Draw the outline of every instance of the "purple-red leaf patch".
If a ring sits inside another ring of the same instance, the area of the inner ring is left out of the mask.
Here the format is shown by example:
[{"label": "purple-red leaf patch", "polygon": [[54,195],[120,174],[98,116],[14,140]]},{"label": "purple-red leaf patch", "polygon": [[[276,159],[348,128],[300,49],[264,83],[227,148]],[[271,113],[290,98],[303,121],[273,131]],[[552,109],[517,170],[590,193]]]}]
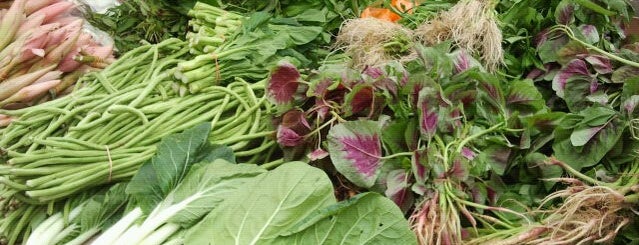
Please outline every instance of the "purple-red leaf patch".
[{"label": "purple-red leaf patch", "polygon": [[398,169],[399,170],[394,170],[389,173],[386,178],[386,187],[385,195],[394,202],[404,211],[408,210],[412,205],[413,198],[412,194],[410,190],[409,175],[406,170]]},{"label": "purple-red leaf patch", "polygon": [[372,186],[375,182],[380,172],[380,168],[383,164],[380,137],[381,126],[377,121],[363,120],[361,121],[348,121],[337,125],[331,128],[328,135],[328,150],[331,159],[337,170],[349,180],[358,186],[367,188]]},{"label": "purple-red leaf patch", "polygon": [[280,105],[287,104],[293,102],[295,94],[300,84],[299,81],[300,77],[301,77],[299,72],[293,64],[287,63],[283,63],[276,68],[271,74],[267,88],[268,95],[274,103]]},{"label": "purple-red leaf patch", "polygon": [[561,70],[558,74],[556,74],[552,82],[552,87],[556,92],[559,97],[563,98],[564,94],[565,87],[568,79],[575,77],[575,76],[590,77],[590,74],[586,62],[580,59],[574,59],[563,68]]},{"label": "purple-red leaf patch", "polygon": [[439,119],[438,113],[439,111],[438,93],[435,89],[428,87],[423,87],[419,93],[418,106],[419,118],[420,126],[420,130],[422,134],[425,138],[427,140],[433,137],[436,131]]}]

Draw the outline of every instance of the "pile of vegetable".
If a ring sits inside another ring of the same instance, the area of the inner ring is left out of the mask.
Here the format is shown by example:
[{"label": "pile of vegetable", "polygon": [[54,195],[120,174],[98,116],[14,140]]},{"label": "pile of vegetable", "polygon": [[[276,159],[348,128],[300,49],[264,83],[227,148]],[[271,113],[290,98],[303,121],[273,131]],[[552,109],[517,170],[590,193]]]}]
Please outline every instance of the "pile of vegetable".
[{"label": "pile of vegetable", "polygon": [[[88,32],[83,30],[84,20],[71,14],[76,5],[72,2],[52,0],[41,0],[35,1],[17,0],[0,6],[0,31],[1,35],[0,44],[0,108],[20,108],[43,102],[69,93],[77,79],[88,71],[103,68],[111,62],[113,46],[100,44]],[[6,126],[14,119],[3,114],[0,118],[0,125]]]},{"label": "pile of vegetable", "polygon": [[[76,76],[77,83],[65,97],[24,108],[0,109],[0,155],[0,244],[633,244],[639,240],[637,212],[639,202],[639,48],[630,23],[634,11],[627,0],[580,0],[536,1],[532,0],[324,1],[135,1],[125,2],[101,15],[88,12],[89,20],[113,35],[121,55],[102,70]],[[28,75],[46,77],[50,70],[26,71]],[[30,9],[24,1],[15,0],[11,8]],[[175,30],[162,26],[177,22]],[[81,49],[76,57],[89,58]]]}]

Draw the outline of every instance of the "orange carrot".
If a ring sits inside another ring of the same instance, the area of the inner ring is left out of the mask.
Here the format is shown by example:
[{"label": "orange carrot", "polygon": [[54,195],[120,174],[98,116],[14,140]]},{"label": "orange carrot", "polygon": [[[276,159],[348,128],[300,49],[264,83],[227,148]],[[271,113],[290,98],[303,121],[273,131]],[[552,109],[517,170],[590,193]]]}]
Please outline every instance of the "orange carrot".
[{"label": "orange carrot", "polygon": [[363,18],[374,18],[382,20],[384,20],[392,22],[397,22],[401,17],[390,10],[388,9],[382,8],[368,7],[361,13],[360,17]]}]

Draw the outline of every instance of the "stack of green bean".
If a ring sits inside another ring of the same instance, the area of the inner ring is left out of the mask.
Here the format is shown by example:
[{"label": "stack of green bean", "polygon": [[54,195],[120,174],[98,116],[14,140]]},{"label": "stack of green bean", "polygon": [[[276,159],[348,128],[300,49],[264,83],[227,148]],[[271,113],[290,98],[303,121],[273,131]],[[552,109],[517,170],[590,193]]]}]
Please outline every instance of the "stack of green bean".
[{"label": "stack of green bean", "polygon": [[8,208],[13,198],[32,203],[44,203],[61,199],[85,189],[104,184],[124,180],[132,176],[143,162],[147,160],[155,153],[156,145],[162,137],[186,129],[204,121],[212,121],[213,129],[210,138],[211,143],[228,145],[236,151],[237,156],[255,156],[254,161],[266,154],[255,154],[273,148],[274,143],[265,136],[271,134],[264,120],[268,105],[263,95],[264,83],[248,84],[240,79],[225,86],[209,86],[198,93],[181,96],[171,88],[174,68],[189,51],[187,42],[171,39],[156,45],[143,46],[130,52],[103,71],[86,76],[81,80],[84,86],[65,98],[30,108],[14,111],[0,111],[18,119],[8,127],[0,130],[0,148],[10,157],[6,165],[0,169],[0,181],[5,187],[0,204],[0,209]]}]

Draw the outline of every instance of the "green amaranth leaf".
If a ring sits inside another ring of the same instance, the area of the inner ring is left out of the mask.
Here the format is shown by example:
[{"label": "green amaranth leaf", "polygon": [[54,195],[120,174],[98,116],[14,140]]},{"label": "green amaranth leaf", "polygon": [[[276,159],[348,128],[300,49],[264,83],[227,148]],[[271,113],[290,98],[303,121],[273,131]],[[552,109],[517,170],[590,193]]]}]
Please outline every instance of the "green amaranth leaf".
[{"label": "green amaranth leaf", "polygon": [[539,91],[534,85],[533,81],[528,79],[529,80],[523,80],[515,81],[509,84],[509,91],[506,97],[506,107],[512,111],[519,111],[524,114],[533,113],[537,112],[541,110],[545,107],[545,102],[542,95]]},{"label": "green amaranth leaf", "polygon": [[350,199],[316,211],[296,225],[293,230],[294,234],[276,239],[273,244],[291,245],[322,244],[362,245],[367,244],[397,244],[408,245],[417,244],[416,238],[399,208],[391,201],[376,193],[369,192],[358,195]]},{"label": "green amaranth leaf", "polygon": [[310,214],[315,210],[323,208],[335,203],[332,184],[325,172],[301,162],[290,162],[282,165],[276,169],[253,178],[248,182],[237,187],[239,190],[226,194],[222,202],[199,223],[186,234],[184,244],[198,245],[203,244],[240,244],[245,245],[266,244],[294,227],[302,219]]},{"label": "green amaranth leaf", "polygon": [[621,137],[626,125],[619,117],[615,117],[607,123],[600,129],[584,144],[580,145],[586,139],[576,140],[577,146],[574,145],[571,137],[574,132],[574,121],[570,119],[572,117],[566,117],[562,122],[560,126],[555,129],[554,133],[555,137],[553,145],[554,154],[558,160],[562,161],[569,165],[574,169],[579,170],[585,167],[589,167],[599,163],[604,156],[614,147]]},{"label": "green amaranth leaf", "polygon": [[166,195],[178,185],[186,174],[192,164],[196,163],[208,157],[208,152],[202,150],[211,147],[208,141],[208,136],[211,129],[210,123],[206,122],[187,130],[182,133],[171,135],[162,139],[158,146],[156,155],[151,159],[144,163],[138,172],[132,179],[128,185],[126,191],[142,209],[146,214],[154,208],[156,204],[162,201]]}]

